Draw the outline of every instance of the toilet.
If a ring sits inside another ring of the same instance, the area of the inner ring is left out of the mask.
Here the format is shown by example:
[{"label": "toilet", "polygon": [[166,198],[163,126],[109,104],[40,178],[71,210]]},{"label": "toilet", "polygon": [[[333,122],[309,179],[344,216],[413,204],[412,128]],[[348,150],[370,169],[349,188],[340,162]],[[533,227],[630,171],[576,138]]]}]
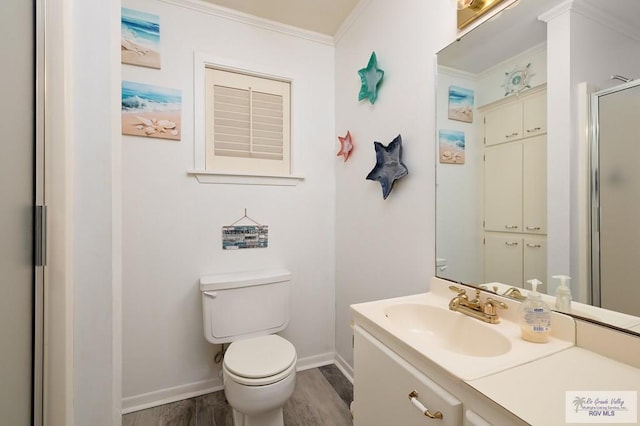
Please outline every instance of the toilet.
[{"label": "toilet", "polygon": [[204,331],[207,341],[216,344],[230,343],[223,359],[222,373],[225,396],[233,411],[234,426],[283,426],[283,406],[294,392],[297,356],[295,348],[289,341],[275,334],[288,326],[290,311],[290,287],[291,273],[285,269],[264,270],[202,276],[199,283],[202,296]]}]

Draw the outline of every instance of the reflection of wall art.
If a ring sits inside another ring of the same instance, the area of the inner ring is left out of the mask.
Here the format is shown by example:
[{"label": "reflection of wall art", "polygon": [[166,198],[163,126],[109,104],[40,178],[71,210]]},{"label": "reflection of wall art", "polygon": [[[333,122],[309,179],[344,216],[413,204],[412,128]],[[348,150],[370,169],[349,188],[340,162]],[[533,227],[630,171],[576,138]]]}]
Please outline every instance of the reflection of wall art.
[{"label": "reflection of wall art", "polygon": [[386,146],[383,145],[379,142],[374,142],[374,146],[376,154],[376,165],[366,177],[367,180],[375,180],[380,182],[383,194],[383,199],[387,198],[393,188],[394,182],[408,174],[408,170],[402,161],[402,139],[400,134],[395,139]]},{"label": "reflection of wall art", "polygon": [[338,136],[341,146],[340,150],[337,154],[337,157],[343,155],[345,163],[350,155],[353,149],[353,144],[351,135],[349,131],[347,131],[346,135],[343,137]]},{"label": "reflection of wall art", "polygon": [[468,89],[455,86],[449,86],[449,102],[448,117],[449,119],[471,123],[473,122],[473,116],[474,94],[473,90]]},{"label": "reflection of wall art", "polygon": [[122,81],[122,135],[144,136],[175,140],[181,140],[181,92],[175,89],[163,88],[134,82]]},{"label": "reflection of wall art", "polygon": [[224,250],[229,250],[251,248],[264,248],[268,247],[268,225],[234,225],[230,226],[222,226],[222,245]]},{"label": "reflection of wall art", "polygon": [[440,163],[453,164],[464,164],[465,160],[465,135],[463,131],[449,130],[440,130],[439,135],[439,159]]},{"label": "reflection of wall art", "polygon": [[504,87],[505,91],[505,96],[512,94],[518,94],[525,89],[531,88],[530,83],[531,77],[536,74],[530,72],[531,62],[522,68],[515,68],[509,72],[505,72],[505,83],[500,87]]},{"label": "reflection of wall art", "polygon": [[122,63],[161,69],[160,46],[160,37],[159,16],[126,8],[121,8],[121,61]]},{"label": "reflection of wall art", "polygon": [[361,89],[359,93],[358,100],[369,99],[370,103],[375,104],[377,97],[378,87],[382,81],[384,76],[384,71],[378,67],[376,54],[372,51],[367,67],[359,70],[358,73],[361,80]]}]

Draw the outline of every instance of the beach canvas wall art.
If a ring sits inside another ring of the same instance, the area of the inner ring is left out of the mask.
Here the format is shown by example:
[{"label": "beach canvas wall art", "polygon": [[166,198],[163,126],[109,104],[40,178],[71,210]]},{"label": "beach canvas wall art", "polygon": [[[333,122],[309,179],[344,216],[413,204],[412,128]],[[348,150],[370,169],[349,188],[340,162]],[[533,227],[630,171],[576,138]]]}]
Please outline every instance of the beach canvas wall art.
[{"label": "beach canvas wall art", "polygon": [[465,160],[465,135],[463,131],[449,130],[440,130],[439,135],[439,159],[440,163],[453,164],[464,164]]},{"label": "beach canvas wall art", "polygon": [[175,140],[181,140],[181,90],[165,88],[134,82],[122,81],[122,134]]},{"label": "beach canvas wall art", "polygon": [[471,123],[473,122],[473,116],[474,94],[472,90],[455,86],[449,86],[449,103],[448,118],[452,120],[461,121]]},{"label": "beach canvas wall art", "polygon": [[126,8],[121,8],[121,63],[161,69],[160,43],[160,33],[159,16]]}]

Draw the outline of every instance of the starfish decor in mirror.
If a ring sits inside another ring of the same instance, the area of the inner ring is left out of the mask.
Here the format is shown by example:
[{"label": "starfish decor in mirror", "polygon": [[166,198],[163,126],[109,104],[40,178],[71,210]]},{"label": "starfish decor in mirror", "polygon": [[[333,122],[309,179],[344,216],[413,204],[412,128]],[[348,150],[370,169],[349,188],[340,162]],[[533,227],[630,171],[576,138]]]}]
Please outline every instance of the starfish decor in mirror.
[{"label": "starfish decor in mirror", "polygon": [[408,174],[408,169],[402,162],[402,139],[400,134],[395,139],[386,146],[379,142],[374,142],[374,146],[376,153],[376,165],[367,176],[366,179],[379,181],[382,187],[383,199],[387,198],[393,188],[394,182]]}]

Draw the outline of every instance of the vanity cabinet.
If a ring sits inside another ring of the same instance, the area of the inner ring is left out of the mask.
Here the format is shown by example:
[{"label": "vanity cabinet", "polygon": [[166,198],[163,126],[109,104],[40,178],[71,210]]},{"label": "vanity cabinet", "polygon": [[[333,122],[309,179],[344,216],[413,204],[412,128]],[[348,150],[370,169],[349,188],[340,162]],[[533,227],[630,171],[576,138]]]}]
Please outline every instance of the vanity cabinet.
[{"label": "vanity cabinet", "polygon": [[[468,426],[513,425],[526,424],[488,399],[483,401],[481,394],[471,393],[471,388],[460,381],[451,378],[437,382],[428,371],[418,369],[393,350],[357,324],[354,328],[354,400],[352,408],[354,426],[388,426],[392,425],[413,426],[437,425],[450,426]],[[429,418],[422,410],[427,408],[433,416],[438,411],[442,418]]]},{"label": "vanity cabinet", "polygon": [[[365,331],[356,327],[354,338],[354,359],[355,373],[354,402],[356,411],[354,415],[354,426],[392,425],[417,426],[432,424],[447,426],[462,425],[462,402],[456,398]],[[416,399],[434,414],[438,412],[442,415],[442,419],[430,419],[413,403],[410,396],[415,394]]]},{"label": "vanity cabinet", "polygon": [[483,110],[485,131],[485,146],[490,146],[546,133],[547,129],[546,120],[546,91],[538,89],[532,89],[532,91],[511,99],[499,102]]}]

